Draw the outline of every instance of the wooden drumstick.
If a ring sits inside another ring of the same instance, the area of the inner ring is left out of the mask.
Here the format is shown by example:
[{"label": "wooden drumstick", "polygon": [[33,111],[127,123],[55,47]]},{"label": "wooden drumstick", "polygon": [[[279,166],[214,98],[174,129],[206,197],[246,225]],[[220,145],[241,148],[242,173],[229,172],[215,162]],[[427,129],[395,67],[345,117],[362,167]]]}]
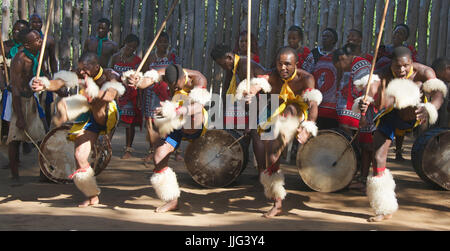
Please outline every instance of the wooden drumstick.
[{"label": "wooden drumstick", "polygon": [[[366,102],[370,89],[372,77],[374,72],[376,61],[378,54],[379,48],[381,41],[382,35],[383,33],[386,16],[390,0],[386,0],[384,11],[381,22],[380,26],[380,30],[378,36],[376,45],[375,49],[375,53],[372,62],[371,69],[367,86],[366,87],[366,91],[362,102]],[[358,136],[360,133],[360,127],[358,127],[358,131],[356,133],[352,138],[351,142],[346,148],[343,152],[338,158],[332,165],[334,168],[337,164],[343,157],[354,141]]]},{"label": "wooden drumstick", "polygon": [[140,72],[141,71],[151,52],[156,44],[157,41],[159,37],[166,25],[169,18],[173,12],[173,11],[178,3],[179,0],[175,0],[171,7],[167,16],[163,22],[153,41],[150,46],[140,64],[136,71],[136,73]]},{"label": "wooden drumstick", "polygon": [[38,65],[36,75],[36,79],[39,78],[43,60],[45,52],[46,45],[47,41],[49,28],[50,24],[50,19],[52,19],[48,16],[52,13],[53,13],[54,4],[54,0],[50,0],[50,11],[48,12],[46,26],[45,30],[44,37],[41,48],[40,53]]},{"label": "wooden drumstick", "polygon": [[40,154],[43,158],[45,162],[49,165],[49,167],[52,171],[55,170],[54,166],[52,166],[50,162],[43,153],[40,148],[30,135],[28,133],[25,129],[24,132],[25,134],[36,148]]},{"label": "wooden drumstick", "polygon": [[8,86],[9,84],[9,77],[8,68],[6,62],[7,59],[6,59],[3,39],[2,36],[2,32],[0,32],[0,36],[1,50],[2,57],[3,59],[3,63],[5,74],[6,85]]}]

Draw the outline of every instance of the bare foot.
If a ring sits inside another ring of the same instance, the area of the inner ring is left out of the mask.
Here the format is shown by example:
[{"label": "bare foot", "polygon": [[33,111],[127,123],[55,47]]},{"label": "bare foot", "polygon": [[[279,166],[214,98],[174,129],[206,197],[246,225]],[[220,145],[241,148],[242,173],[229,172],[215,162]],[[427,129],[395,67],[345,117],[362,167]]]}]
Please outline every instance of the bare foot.
[{"label": "bare foot", "polygon": [[89,206],[97,205],[99,204],[99,200],[98,196],[94,196],[90,198],[85,201],[79,205],[78,206],[78,207],[83,208],[85,208]]},{"label": "bare foot", "polygon": [[279,215],[283,212],[282,211],[281,199],[279,199],[275,201],[274,205],[268,212],[263,215],[263,217],[267,218],[271,218]]},{"label": "bare foot", "polygon": [[130,159],[132,156],[130,152],[125,152],[123,156],[120,158],[125,160],[127,159]]},{"label": "bare foot", "polygon": [[149,152],[147,156],[142,160],[147,163],[152,162],[154,154],[152,153],[154,152]]},{"label": "bare foot", "polygon": [[380,222],[384,220],[387,220],[392,218],[392,215],[377,215],[377,216],[369,218],[367,221],[370,222]]},{"label": "bare foot", "polygon": [[174,200],[173,200],[160,207],[158,207],[155,211],[158,213],[164,213],[169,211],[173,211],[178,209],[178,200],[176,199]]}]

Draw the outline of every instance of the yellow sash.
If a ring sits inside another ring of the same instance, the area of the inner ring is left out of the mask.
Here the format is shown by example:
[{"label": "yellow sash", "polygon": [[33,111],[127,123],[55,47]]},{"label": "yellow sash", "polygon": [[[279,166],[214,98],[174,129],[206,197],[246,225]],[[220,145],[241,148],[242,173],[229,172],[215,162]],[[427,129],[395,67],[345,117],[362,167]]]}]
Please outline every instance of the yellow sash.
[{"label": "yellow sash", "polygon": [[308,119],[308,110],[309,106],[303,99],[300,95],[295,95],[295,94],[289,86],[289,82],[293,80],[296,76],[297,74],[297,70],[295,70],[294,74],[288,79],[283,79],[284,83],[281,91],[279,97],[284,101],[264,124],[260,127],[258,131],[261,132],[261,130],[266,130],[269,125],[275,117],[283,113],[289,103],[294,103],[299,105],[304,117],[304,121]]},{"label": "yellow sash", "polygon": [[[410,71],[405,78],[402,79],[408,79],[414,74],[414,70],[412,66]],[[392,73],[394,77],[394,78],[398,78],[394,72],[392,70]]]},{"label": "yellow sash", "polygon": [[[180,106],[183,106],[184,102],[184,98],[180,96],[184,96],[188,97],[190,93],[185,90],[183,88],[182,90],[175,92],[173,97],[172,100],[174,102],[178,102],[179,107]],[[202,108],[203,120],[203,127],[201,135],[202,136],[206,133],[208,125],[208,113],[205,108]],[[188,75],[186,71],[184,70],[183,70],[185,74],[186,77],[185,84],[186,85],[188,81]]]},{"label": "yellow sash", "polygon": [[232,79],[231,79],[229,87],[226,94],[229,95],[233,95],[233,100],[236,93],[237,85],[237,78],[236,76],[237,68],[240,58],[237,54],[235,54],[234,65],[234,67],[232,71],[233,73]]}]

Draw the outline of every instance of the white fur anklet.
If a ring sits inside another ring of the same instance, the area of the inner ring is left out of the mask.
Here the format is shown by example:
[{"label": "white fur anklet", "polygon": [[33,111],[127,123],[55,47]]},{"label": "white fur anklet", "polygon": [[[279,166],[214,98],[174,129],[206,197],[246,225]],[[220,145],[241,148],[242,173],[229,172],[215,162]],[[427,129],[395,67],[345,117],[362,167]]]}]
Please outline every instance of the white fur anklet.
[{"label": "white fur anklet", "polygon": [[77,188],[88,198],[99,195],[101,191],[97,184],[94,171],[91,167],[85,169],[79,170],[73,175],[73,180]]},{"label": "white fur anklet", "polygon": [[264,171],[260,175],[260,181],[264,188],[264,191],[266,198],[276,200],[274,199],[279,199],[284,200],[286,196],[287,193],[284,187],[284,181],[285,179],[283,174],[280,169],[277,172],[270,175]]},{"label": "white fur anklet", "polygon": [[154,173],[151,178],[150,181],[159,199],[163,200],[163,201],[167,202],[171,201],[180,197],[180,191],[176,175],[170,167],[164,171],[160,173]]},{"label": "white fur anklet", "polygon": [[385,169],[384,174],[380,177],[374,177],[371,173],[367,179],[367,191],[366,191],[370,205],[375,212],[376,215],[388,215],[392,214],[398,210],[398,205],[396,197],[395,190],[396,185],[392,175],[388,169]]}]

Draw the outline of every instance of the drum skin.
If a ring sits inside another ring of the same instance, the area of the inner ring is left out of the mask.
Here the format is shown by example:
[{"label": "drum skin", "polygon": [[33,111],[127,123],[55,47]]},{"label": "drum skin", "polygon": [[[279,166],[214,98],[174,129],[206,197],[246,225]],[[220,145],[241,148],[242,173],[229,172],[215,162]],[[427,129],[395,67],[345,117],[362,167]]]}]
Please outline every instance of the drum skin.
[{"label": "drum skin", "polygon": [[[54,129],[49,132],[41,143],[40,147],[43,153],[49,161],[54,169],[51,168],[39,153],[38,158],[40,168],[47,178],[56,183],[66,184],[73,182],[68,177],[76,171],[76,166],[74,156],[74,143],[66,138],[71,127],[70,125],[64,125]],[[100,174],[107,166],[112,156],[110,141],[108,136],[100,136],[98,139],[93,151],[91,153],[90,162],[94,170],[96,176]]]},{"label": "drum skin", "polygon": [[433,128],[423,133],[423,134],[415,140],[411,153],[411,157],[414,169],[420,178],[427,183],[433,186],[442,188],[446,190],[450,190],[450,128]]},{"label": "drum skin", "polygon": [[[338,191],[347,187],[351,182],[355,175],[358,168],[359,153],[354,145],[350,147],[351,138],[342,131],[338,129],[321,130],[316,137],[310,138],[307,143],[301,146],[297,154],[297,165],[299,173],[304,183],[310,188],[315,191],[328,193]],[[340,161],[333,168],[333,163],[338,160],[339,156],[348,148]]]},{"label": "drum skin", "polygon": [[195,182],[200,185],[207,188],[218,188],[225,187],[229,185],[238,178],[246,166],[248,159],[247,151],[244,148],[242,142],[245,138],[240,141],[235,143],[230,149],[227,148],[242,136],[238,132],[229,130],[208,130],[205,135],[194,140],[188,145],[185,154],[185,164],[189,173]]}]

